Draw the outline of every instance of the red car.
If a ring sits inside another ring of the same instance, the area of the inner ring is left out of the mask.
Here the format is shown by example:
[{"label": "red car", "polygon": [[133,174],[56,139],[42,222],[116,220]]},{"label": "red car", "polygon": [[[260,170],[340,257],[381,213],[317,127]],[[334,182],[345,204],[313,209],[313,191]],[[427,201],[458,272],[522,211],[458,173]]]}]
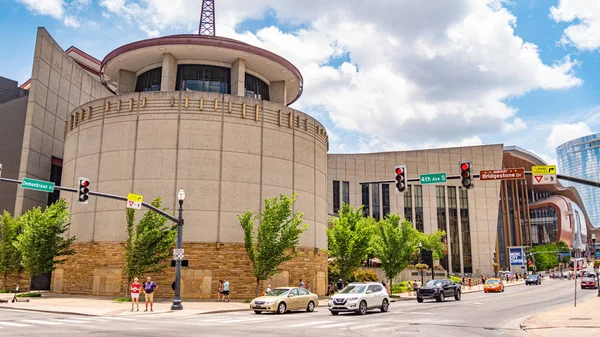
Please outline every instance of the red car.
[{"label": "red car", "polygon": [[583,278],[580,283],[581,287],[581,289],[591,288],[592,289],[598,289],[598,284],[595,278],[587,277],[585,278]]}]

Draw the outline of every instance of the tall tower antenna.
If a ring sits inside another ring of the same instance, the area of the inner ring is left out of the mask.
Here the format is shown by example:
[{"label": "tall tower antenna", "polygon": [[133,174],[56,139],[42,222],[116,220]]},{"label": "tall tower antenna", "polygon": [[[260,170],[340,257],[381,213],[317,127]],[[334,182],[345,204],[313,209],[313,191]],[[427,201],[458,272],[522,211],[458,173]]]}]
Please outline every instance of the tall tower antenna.
[{"label": "tall tower antenna", "polygon": [[203,0],[202,5],[201,18],[199,28],[199,35],[211,36],[215,36],[215,14],[214,7],[215,9],[214,0]]}]

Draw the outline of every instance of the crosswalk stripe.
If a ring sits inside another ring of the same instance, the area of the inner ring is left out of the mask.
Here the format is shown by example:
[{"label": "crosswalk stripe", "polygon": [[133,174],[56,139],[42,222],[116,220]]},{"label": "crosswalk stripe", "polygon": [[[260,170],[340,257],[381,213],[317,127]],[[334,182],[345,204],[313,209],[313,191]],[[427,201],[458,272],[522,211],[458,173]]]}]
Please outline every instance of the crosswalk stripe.
[{"label": "crosswalk stripe", "polygon": [[121,317],[109,316],[105,316],[107,317],[103,317],[101,318],[113,320],[132,321],[135,321],[135,319]]},{"label": "crosswalk stripe", "polygon": [[291,325],[289,326],[292,327],[301,327],[315,325],[326,323],[329,323],[329,321],[315,321],[313,322],[308,322],[299,324]]},{"label": "crosswalk stripe", "polygon": [[86,323],[86,321],[77,320],[69,319],[54,319],[54,321],[60,322],[75,323],[77,324]]},{"label": "crosswalk stripe", "polygon": [[370,324],[368,325],[364,325],[351,327],[349,328],[350,330],[363,329],[369,328],[377,326],[380,326],[380,324]]},{"label": "crosswalk stripe", "polygon": [[318,326],[314,326],[314,328],[324,329],[325,328],[330,328],[344,326],[350,325],[356,323],[354,322],[345,322],[343,323],[338,323],[323,325]]},{"label": "crosswalk stripe", "polygon": [[96,317],[92,318],[84,317],[68,317],[68,319],[73,319],[75,320],[88,321],[105,322],[106,320],[106,318],[102,317]]},{"label": "crosswalk stripe", "polygon": [[3,325],[17,327],[24,327],[33,326],[29,324],[25,324],[10,322],[0,322],[0,325]]},{"label": "crosswalk stripe", "polygon": [[60,325],[64,323],[48,321],[38,320],[32,320],[24,319],[26,320],[21,320],[21,322],[36,324],[47,325]]}]

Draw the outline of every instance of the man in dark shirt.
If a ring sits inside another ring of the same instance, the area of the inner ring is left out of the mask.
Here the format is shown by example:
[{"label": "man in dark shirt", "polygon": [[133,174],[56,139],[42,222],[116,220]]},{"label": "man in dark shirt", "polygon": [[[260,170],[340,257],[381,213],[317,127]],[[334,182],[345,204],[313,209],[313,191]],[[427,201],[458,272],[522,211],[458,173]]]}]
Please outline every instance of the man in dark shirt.
[{"label": "man in dark shirt", "polygon": [[153,297],[154,293],[158,288],[157,284],[151,280],[151,277],[147,277],[147,281],[143,283],[143,288],[145,296],[145,305],[146,307],[145,312],[149,311],[148,310],[148,305],[150,302],[150,311],[153,312]]},{"label": "man in dark shirt", "polygon": [[342,279],[339,279],[337,283],[338,292],[339,291],[343,289],[343,283]]}]

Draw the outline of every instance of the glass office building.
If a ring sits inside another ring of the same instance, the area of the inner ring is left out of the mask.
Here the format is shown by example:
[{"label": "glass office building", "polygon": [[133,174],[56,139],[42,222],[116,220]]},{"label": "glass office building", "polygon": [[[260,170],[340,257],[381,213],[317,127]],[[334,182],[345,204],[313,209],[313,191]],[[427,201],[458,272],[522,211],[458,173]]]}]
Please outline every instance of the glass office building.
[{"label": "glass office building", "polygon": [[[556,149],[557,155],[559,173],[584,179],[596,181],[600,181],[600,133],[599,133],[575,139],[561,145]],[[577,189],[584,203],[585,208],[594,227],[600,226],[600,195],[600,189],[590,186],[560,180],[564,186],[573,186]]]}]

